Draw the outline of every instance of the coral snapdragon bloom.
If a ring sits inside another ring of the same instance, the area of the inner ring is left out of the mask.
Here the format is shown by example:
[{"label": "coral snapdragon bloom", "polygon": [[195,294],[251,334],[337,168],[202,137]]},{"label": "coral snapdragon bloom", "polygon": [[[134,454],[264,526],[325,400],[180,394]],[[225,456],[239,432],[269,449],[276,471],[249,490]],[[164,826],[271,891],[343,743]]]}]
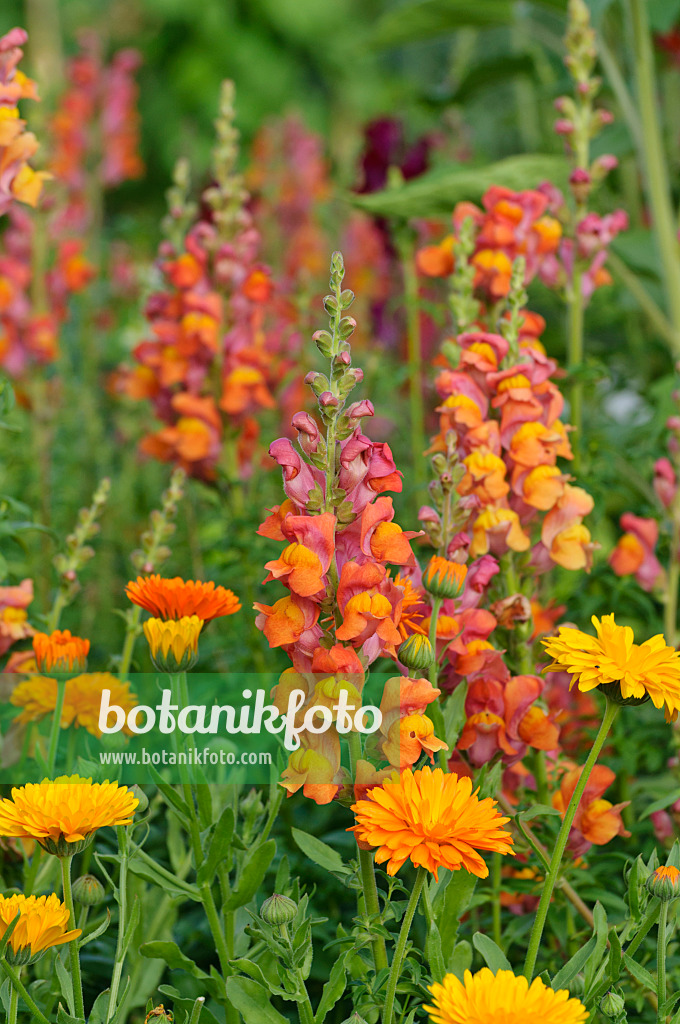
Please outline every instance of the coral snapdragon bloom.
[{"label": "coral snapdragon bloom", "polygon": [[0,836],[35,839],[47,852],[62,856],[68,856],[81,850],[90,842],[96,830],[102,827],[131,824],[134,811],[139,802],[131,790],[114,782],[95,783],[76,774],[12,789],[11,799],[4,798],[0,803]]},{"label": "coral snapdragon bloom", "polygon": [[83,671],[86,665],[86,661],[90,646],[90,641],[73,635],[69,630],[55,630],[49,634],[38,632],[33,636],[33,649],[35,654],[38,670],[43,673],[52,672],[60,672]]},{"label": "coral snapdragon bloom", "polygon": [[170,579],[155,574],[147,577],[138,577],[136,581],[127,583],[126,592],[129,599],[149,612],[156,618],[166,620],[177,620],[187,617],[196,616],[204,621],[210,621],[215,618],[234,614],[240,610],[241,604],[238,598],[232,591],[220,586],[216,586],[214,582],[185,581],[178,577]]},{"label": "coral snapdragon bloom", "polygon": [[609,684],[618,684],[622,700],[650,698],[657,709],[666,706],[667,713],[675,716],[680,709],[680,653],[668,645],[660,633],[641,644],[635,644],[633,631],[630,627],[616,625],[613,613],[599,619],[594,615],[591,620],[597,632],[596,638],[572,627],[560,627],[558,635],[541,641],[547,652],[553,659],[548,671],[565,671],[571,674],[570,689],[575,683],[582,693],[603,686],[608,696],[618,699],[618,691],[609,690]]},{"label": "coral snapdragon bloom", "polygon": [[409,858],[416,867],[425,867],[437,880],[439,867],[457,870],[463,868],[481,878],[488,877],[488,869],[478,850],[512,853],[512,837],[502,827],[509,819],[498,814],[495,801],[489,798],[480,801],[470,779],[427,767],[415,771],[407,768],[395,782],[385,781],[383,787],[371,790],[366,800],[360,800],[350,808],[355,812],[356,824],[347,831],[354,831],[357,840],[378,848],[375,855],[376,864],[387,863],[387,874],[394,875]]},{"label": "coral snapdragon bloom", "polygon": [[9,938],[6,956],[10,965],[21,966],[35,962],[49,948],[63,944],[80,937],[81,929],[67,931],[70,915],[68,909],[55,894],[40,896],[16,894],[6,897],[0,894],[0,941],[19,911],[20,917]]},{"label": "coral snapdragon bloom", "polygon": [[571,997],[568,990],[552,990],[538,977],[531,984],[522,976],[516,976],[510,970],[499,970],[495,975],[486,967],[473,974],[466,970],[462,982],[452,974],[445,975],[442,983],[430,986],[434,1005],[425,1007],[433,1024],[489,1024],[493,1019],[506,1024],[567,1024],[583,1024],[589,1015],[581,1002]]}]

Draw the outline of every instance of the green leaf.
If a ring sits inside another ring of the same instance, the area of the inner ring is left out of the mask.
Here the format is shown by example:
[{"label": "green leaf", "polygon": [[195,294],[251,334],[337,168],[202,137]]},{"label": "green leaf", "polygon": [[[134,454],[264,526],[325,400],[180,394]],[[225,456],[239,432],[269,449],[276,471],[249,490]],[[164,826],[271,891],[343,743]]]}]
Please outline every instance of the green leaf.
[{"label": "green leaf", "polygon": [[600,902],[596,902],[593,910],[595,938],[595,947],[585,966],[584,979],[586,992],[588,992],[593,982],[596,970],[599,969],[601,960],[607,945],[608,936],[607,931],[607,918],[605,910]]},{"label": "green leaf", "polygon": [[640,814],[640,821],[659,810],[665,809],[666,807],[680,799],[680,788],[676,788],[669,793],[659,798],[646,806],[645,810]]},{"label": "green leaf", "polygon": [[356,950],[353,946],[345,954],[335,961],[331,969],[328,980],[324,986],[313,1024],[323,1024],[328,1013],[342,997],[345,991],[347,971],[352,958],[356,955]]},{"label": "green leaf", "polygon": [[612,927],[609,933],[610,950],[609,965],[609,977],[612,985],[616,983],[619,979],[622,960],[622,950],[621,943],[616,928]]},{"label": "green leaf", "polygon": [[459,738],[466,720],[465,703],[468,687],[467,680],[457,686],[453,692],[445,701],[443,707],[443,712],[445,731],[444,737],[450,749],[454,749]]},{"label": "green leaf", "polygon": [[181,969],[196,978],[203,980],[209,976],[197,964],[183,953],[175,942],[156,940],[143,943],[139,948],[139,953],[144,957],[151,959],[160,959],[165,961],[170,969]]},{"label": "green leaf", "polygon": [[276,844],[274,840],[268,840],[248,853],[240,878],[238,889],[230,895],[224,904],[224,909],[228,911],[236,909],[248,903],[256,893],[262,882],[276,851]]},{"label": "green leaf", "polygon": [[477,882],[477,877],[470,872],[447,872],[432,895],[434,919],[440,934],[444,964],[450,964],[456,944],[459,921],[469,907]]},{"label": "green leaf", "polygon": [[656,992],[656,981],[649,971],[648,971],[634,960],[628,954],[623,953],[623,963],[626,969],[643,987],[652,992]]},{"label": "green leaf", "polygon": [[97,938],[107,930],[111,921],[111,915],[108,909],[106,911],[106,916],[100,925],[91,932],[86,935],[86,936],[78,941],[78,948],[81,948],[90,942]]},{"label": "green leaf", "polygon": [[304,854],[312,861],[330,872],[345,875],[350,874],[350,870],[343,862],[339,853],[330,846],[313,836],[293,827],[292,835],[295,842]]},{"label": "green leaf", "polygon": [[155,873],[151,865],[146,864],[138,858],[132,857],[129,863],[129,870],[138,877],[142,878],[154,885],[163,889],[164,894],[174,898],[191,899],[196,902],[202,902],[201,894],[197,887],[176,877],[171,881],[167,878],[166,874],[160,875]]},{"label": "green leaf", "polygon": [[596,937],[592,936],[584,946],[580,949],[574,955],[560,970],[552,980],[552,987],[555,989],[564,989],[568,984],[579,972],[584,966],[594,951],[596,946]]},{"label": "green leaf", "polygon": [[5,929],[2,939],[0,942],[0,960],[4,955],[5,951],[10,938],[21,916],[21,912],[18,910],[15,916]]},{"label": "green leaf", "polygon": [[288,1020],[271,1005],[268,989],[251,979],[239,977],[232,977],[227,980],[226,990],[229,1001],[233,1004],[243,1017],[245,1024],[288,1024]]},{"label": "green leaf", "polygon": [[560,186],[565,185],[565,163],[561,156],[545,154],[521,154],[479,167],[471,167],[468,163],[435,169],[415,179],[379,192],[349,197],[353,203],[376,215],[401,218],[448,216],[457,202],[464,200],[478,200],[491,185],[500,185],[519,190],[535,187],[547,179]]},{"label": "green leaf", "polygon": [[84,1018],[72,1016],[64,1010],[63,1005],[59,1003],[57,1014],[57,1024],[85,1024]]},{"label": "green leaf", "polygon": [[516,818],[521,821],[527,821],[539,816],[560,815],[560,811],[551,806],[542,804],[532,804],[531,806],[517,814]]},{"label": "green leaf", "polygon": [[490,937],[480,932],[474,934],[472,941],[475,948],[480,954],[491,971],[495,973],[499,970],[512,970],[510,963],[501,949]]},{"label": "green leaf", "polygon": [[464,27],[485,27],[513,23],[513,4],[507,0],[476,0],[475,4],[466,0],[422,0],[411,5],[401,5],[385,14],[378,20],[370,40],[372,46],[378,48],[388,48],[449,34]]},{"label": "green leaf", "polygon": [[199,885],[212,882],[219,864],[224,861],[231,860],[232,842],[235,823],[233,807],[226,807],[215,826],[209,845],[206,860],[201,866],[197,874],[197,880]]},{"label": "green leaf", "polygon": [[[158,991],[163,995],[167,996],[172,1000],[173,1008],[176,1018],[178,1011],[183,1011],[189,1016],[195,1003],[195,998],[183,996],[178,989],[170,985],[164,984],[158,987]],[[201,1011],[200,1024],[221,1024],[205,1003]]]}]

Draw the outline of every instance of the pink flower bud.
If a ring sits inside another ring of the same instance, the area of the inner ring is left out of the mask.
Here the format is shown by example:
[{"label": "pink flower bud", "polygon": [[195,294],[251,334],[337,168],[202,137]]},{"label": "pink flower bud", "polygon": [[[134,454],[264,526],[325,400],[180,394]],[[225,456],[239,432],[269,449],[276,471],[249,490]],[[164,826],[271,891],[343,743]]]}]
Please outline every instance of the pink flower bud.
[{"label": "pink flower bud", "polygon": [[324,391],[319,396],[319,402],[321,406],[325,408],[330,407],[336,408],[339,403],[339,398],[328,391]]},{"label": "pink flower bud", "polygon": [[305,453],[309,455],[313,454],[317,451],[319,438],[319,430],[317,424],[307,412],[297,412],[292,419],[292,425],[298,432],[298,442]]},{"label": "pink flower bud", "polygon": [[572,121],[565,119],[558,119],[554,125],[554,130],[558,135],[567,136],[573,134],[574,129],[574,125]]},{"label": "pink flower bud", "polygon": [[439,524],[440,518],[438,514],[434,508],[430,506],[424,505],[419,509],[418,516],[419,523],[430,523]]},{"label": "pink flower bud", "polygon": [[677,488],[677,482],[675,473],[672,465],[668,459],[664,457],[657,460],[654,466],[654,479],[653,484],[656,494],[664,508],[670,508],[675,499]]}]

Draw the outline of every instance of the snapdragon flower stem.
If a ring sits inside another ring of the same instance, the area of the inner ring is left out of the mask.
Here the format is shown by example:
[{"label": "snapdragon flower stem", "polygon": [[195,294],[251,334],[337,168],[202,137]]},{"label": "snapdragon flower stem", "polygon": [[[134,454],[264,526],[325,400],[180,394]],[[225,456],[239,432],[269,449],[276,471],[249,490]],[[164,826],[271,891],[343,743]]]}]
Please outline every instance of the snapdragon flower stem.
[{"label": "snapdragon flower stem", "polygon": [[409,394],[412,450],[412,465],[416,492],[423,484],[424,452],[426,445],[423,388],[422,350],[418,286],[418,278],[410,239],[404,241],[401,246],[401,251],[407,324],[407,335],[409,378]]},{"label": "snapdragon flower stem", "polygon": [[[369,918],[378,918],[380,914],[380,909],[373,856],[368,850],[358,849],[358,859],[363,888],[363,895],[366,911]],[[350,767],[351,783],[356,781],[356,765],[362,754],[361,745],[361,738],[358,733],[349,732]],[[388,962],[385,942],[383,936],[377,936],[371,940],[375,968],[376,972],[388,967]]]},{"label": "snapdragon flower stem", "polygon": [[[436,688],[438,683],[439,671],[436,650],[437,624],[443,601],[442,597],[433,597],[430,621],[429,639],[433,654],[428,674],[431,685]],[[446,735],[445,722],[442,707],[437,699],[428,706],[427,714],[434,726],[436,735],[445,742],[448,742]],[[439,765],[444,772],[448,772],[448,762],[450,754],[450,750],[448,746],[437,753]]]},{"label": "snapdragon flower stem", "polygon": [[[75,1015],[85,1020],[82,981],[77,941],[75,937],[69,944],[72,980],[73,986]],[[72,856],[60,858],[62,873],[62,878],[64,902],[69,913],[69,929],[76,929],[76,922],[73,901],[71,879],[71,870]]]},{"label": "snapdragon flower stem", "polygon": [[657,939],[657,998],[658,1002],[657,1015],[657,1024],[665,1024],[666,1015],[663,1011],[663,1007],[666,1000],[667,989],[666,984],[666,952],[667,930],[668,904],[667,900],[661,900]]},{"label": "snapdragon flower stem", "polygon": [[524,974],[528,981],[532,980],[552,894],[558,879],[559,871],[573,821],[588,780],[619,709],[618,705],[607,701],[603,719],[564,816],[553,851],[531,934],[524,969]]},{"label": "snapdragon flower stem", "polygon": [[421,866],[418,870],[416,878],[402,923],[396,945],[394,950],[385,999],[383,1015],[383,1024],[392,1024],[394,1016],[394,1003],[397,984],[400,976],[402,964],[411,926],[427,874],[427,869]]},{"label": "snapdragon flower stem", "polygon": [[50,1024],[46,1016],[40,1010],[35,1002],[29,994],[19,976],[18,972],[3,960],[0,964],[11,984],[13,991],[19,994],[31,1013],[33,1020],[38,1021],[42,1024]]},{"label": "snapdragon flower stem", "polygon": [[[584,309],[582,289],[582,273],[575,263],[572,275],[571,291],[568,308],[568,369],[570,373],[581,366],[584,356]],[[569,398],[570,402],[570,420],[575,432],[575,443],[573,447],[573,468],[576,473],[579,469],[582,444],[583,384],[580,379],[570,382]]]}]

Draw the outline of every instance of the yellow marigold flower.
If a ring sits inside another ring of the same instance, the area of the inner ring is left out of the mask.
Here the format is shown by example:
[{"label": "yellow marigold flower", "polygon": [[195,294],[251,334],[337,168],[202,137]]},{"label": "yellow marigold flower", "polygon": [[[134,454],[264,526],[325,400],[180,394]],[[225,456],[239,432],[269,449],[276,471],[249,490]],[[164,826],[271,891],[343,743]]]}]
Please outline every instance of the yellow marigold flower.
[{"label": "yellow marigold flower", "polygon": [[12,789],[11,798],[0,801],[0,836],[35,839],[47,852],[63,857],[77,853],[90,844],[96,830],[102,827],[129,824],[139,801],[131,790],[114,782],[95,783],[76,774]]},{"label": "yellow marigold flower", "polygon": [[177,621],[154,618],[148,620],[142,625],[148,642],[153,663],[159,671],[174,673],[188,670],[195,664],[198,657],[198,640],[204,621],[195,615],[181,618]]},{"label": "yellow marigold flower", "polygon": [[522,976],[515,976],[512,971],[500,970],[494,975],[488,967],[473,974],[466,970],[462,982],[452,974],[445,975],[442,983],[429,986],[433,996],[433,1005],[423,1007],[428,1011],[433,1024],[487,1024],[495,1020],[508,1024],[582,1024],[589,1016],[583,1004],[566,990],[552,990],[538,977],[531,984]]},{"label": "yellow marigold flower", "polygon": [[467,574],[467,566],[454,562],[440,556],[433,556],[430,561],[422,576],[423,585],[430,594],[442,598],[454,598],[460,594]]},{"label": "yellow marigold flower", "polygon": [[[68,723],[84,729],[99,739],[102,735],[99,725],[99,719],[102,693],[105,689],[110,691],[110,702],[124,709],[126,724],[128,714],[137,704],[137,695],[130,692],[130,683],[120,681],[116,676],[106,671],[96,673],[85,673],[68,680],[66,684],[64,705],[65,711],[69,716]],[[132,734],[125,723],[122,731],[128,735]]]},{"label": "yellow marigold flower", "polygon": [[498,814],[495,801],[489,798],[480,801],[470,779],[427,767],[414,771],[404,770],[397,781],[386,781],[352,806],[357,823],[352,828],[358,841],[378,848],[375,857],[376,863],[387,863],[387,874],[394,875],[409,858],[416,867],[424,866],[437,879],[439,866],[454,870],[464,869],[482,878],[488,877],[488,869],[478,850],[512,853],[512,837],[500,827],[510,820]]},{"label": "yellow marigold flower", "polygon": [[598,687],[612,700],[618,703],[640,703],[650,698],[657,708],[665,707],[668,716],[676,716],[680,708],[680,653],[666,644],[665,638],[659,634],[639,645],[635,643],[633,631],[630,627],[616,625],[613,613],[599,619],[594,615],[591,620],[597,632],[596,637],[571,627],[560,627],[558,635],[541,641],[553,659],[548,671],[566,671],[572,675],[570,686],[577,684],[579,690],[586,692]]},{"label": "yellow marigold flower", "polygon": [[[25,723],[38,721],[55,709],[57,696],[57,683],[56,679],[43,676],[33,676],[17,684],[9,698],[11,704],[24,710],[15,719],[21,723]],[[70,722],[68,715],[68,710],[65,706],[62,711],[61,724],[62,728],[66,727]]]},{"label": "yellow marigold flower", "polygon": [[9,965],[20,966],[36,962],[48,948],[63,944],[79,937],[81,933],[81,929],[67,930],[70,916],[68,910],[55,894],[39,896],[16,894],[8,897],[0,895],[0,940],[4,937],[8,927],[19,912],[20,916],[10,936],[5,955]]},{"label": "yellow marigold flower", "polygon": [[49,634],[38,632],[33,636],[33,647],[39,672],[43,673],[52,672],[66,673],[71,672],[81,672],[85,669],[87,656],[90,648],[90,641],[73,635],[69,630],[56,630]]},{"label": "yellow marigold flower", "polygon": [[[110,673],[88,673],[68,679],[66,683],[60,725],[64,729],[72,725],[84,728],[93,735],[100,737],[99,718],[102,690],[107,689],[111,691],[111,703],[123,707],[126,713],[136,706],[136,695],[130,692],[130,683],[121,681]],[[38,721],[55,710],[57,697],[57,683],[54,678],[34,676],[16,685],[10,696],[10,703],[24,709],[15,719],[21,723]],[[122,731],[130,735],[130,731],[126,724]]]}]

